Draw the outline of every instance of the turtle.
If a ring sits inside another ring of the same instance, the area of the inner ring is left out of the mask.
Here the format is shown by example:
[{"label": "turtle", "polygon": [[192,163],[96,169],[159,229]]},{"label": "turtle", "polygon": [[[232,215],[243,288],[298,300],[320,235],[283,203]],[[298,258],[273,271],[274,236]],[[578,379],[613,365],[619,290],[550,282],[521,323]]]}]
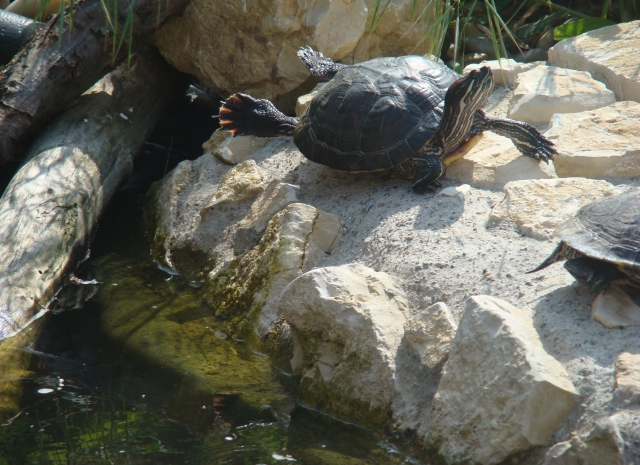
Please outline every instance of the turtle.
[{"label": "turtle", "polygon": [[259,137],[292,136],[294,143],[306,158],[334,169],[347,172],[387,172],[393,176],[413,179],[412,188],[417,192],[434,192],[448,165],[465,154],[477,138],[467,143],[474,136],[488,130],[511,139],[522,154],[547,162],[557,153],[552,142],[527,123],[501,118],[489,118],[481,109],[495,86],[491,69],[485,66],[462,77],[440,62],[419,56],[381,57],[353,65],[337,63],[309,47],[298,50],[298,55],[313,76],[330,80],[316,94],[305,114],[298,119],[281,113],[271,102],[238,92],[222,103],[219,116],[221,128],[230,130],[234,135],[253,135]]},{"label": "turtle", "polygon": [[587,284],[597,291],[606,290],[610,284],[630,285],[640,288],[640,190],[635,189],[630,191],[602,198],[581,207],[575,216],[558,226],[554,232],[561,240],[552,254],[537,267],[527,273],[533,273],[541,270],[556,262],[566,260],[564,268],[579,281]]}]

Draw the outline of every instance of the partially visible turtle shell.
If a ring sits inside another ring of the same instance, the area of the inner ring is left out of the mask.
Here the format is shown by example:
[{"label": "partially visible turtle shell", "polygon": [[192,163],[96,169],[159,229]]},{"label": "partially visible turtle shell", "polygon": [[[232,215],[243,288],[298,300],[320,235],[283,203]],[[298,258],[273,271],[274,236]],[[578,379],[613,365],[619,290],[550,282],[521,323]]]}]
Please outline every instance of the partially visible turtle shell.
[{"label": "partially visible turtle shell", "polygon": [[640,267],[640,190],[635,189],[628,192],[599,199],[581,208],[575,217],[560,225],[555,232],[567,245],[592,258],[606,261],[619,265],[636,268]]},{"label": "partially visible turtle shell", "polygon": [[326,165],[337,170],[352,172],[367,172],[385,170],[398,165],[415,155],[434,135],[442,119],[446,91],[460,76],[442,64],[419,56],[405,56],[389,58],[378,58],[341,69],[315,96],[307,112],[300,120],[294,134],[294,142],[303,154],[312,161]]}]

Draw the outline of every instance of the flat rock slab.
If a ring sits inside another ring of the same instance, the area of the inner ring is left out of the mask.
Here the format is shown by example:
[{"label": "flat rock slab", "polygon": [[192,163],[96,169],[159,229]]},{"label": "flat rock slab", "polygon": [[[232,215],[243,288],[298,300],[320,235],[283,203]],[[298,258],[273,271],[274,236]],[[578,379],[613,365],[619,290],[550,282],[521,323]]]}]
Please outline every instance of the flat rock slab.
[{"label": "flat rock slab", "polygon": [[203,144],[204,153],[210,153],[225,163],[238,164],[248,160],[252,157],[256,150],[260,149],[267,141],[267,139],[250,136],[238,136],[234,137],[230,131],[219,129],[213,133],[210,139]]},{"label": "flat rock slab", "polygon": [[593,78],[602,81],[614,92],[619,100],[631,100],[640,102],[640,56],[637,52],[640,48],[640,21],[635,21],[610,26],[585,33],[574,38],[563,40],[549,50],[549,65],[585,71],[589,72]]},{"label": "flat rock slab", "polygon": [[592,78],[588,72],[572,70],[542,65],[528,71],[520,73],[516,78],[508,115],[512,119],[529,122],[549,122],[554,113],[576,113],[594,109],[613,104],[616,100],[613,92],[606,87],[603,83]]},{"label": "flat rock slab", "polygon": [[580,178],[566,178],[564,179],[549,179],[516,181],[508,183],[504,188],[505,196],[503,201],[492,209],[489,218],[489,224],[505,221],[513,222],[521,234],[539,239],[552,239],[554,229],[565,221],[573,217],[580,207],[604,196],[612,195],[620,191],[612,184],[605,181]]},{"label": "flat rock slab", "polygon": [[469,65],[464,68],[463,74],[466,75],[472,70],[487,66],[492,70],[494,80],[498,85],[507,86],[513,85],[516,78],[519,74],[531,70],[544,62],[519,63],[512,59],[502,59],[500,60],[492,60],[484,61],[478,64],[473,64]]},{"label": "flat rock slab", "polygon": [[640,132],[637,127],[640,116],[640,103],[626,101],[586,112],[570,114],[555,114],[551,120],[551,126],[545,135],[555,143],[558,153],[554,161],[557,175],[561,177],[577,176],[591,178],[618,177],[634,177],[640,175]]},{"label": "flat rock slab", "polygon": [[506,301],[488,296],[473,296],[469,300],[461,320],[434,399],[430,441],[439,445],[439,451],[448,463],[472,462],[486,465],[499,463],[514,454],[547,443],[576,405],[578,394],[563,366],[544,349],[527,311],[515,307]]},{"label": "flat rock slab", "polygon": [[484,132],[480,141],[465,157],[453,163],[447,168],[446,177],[463,183],[467,183],[477,187],[489,189],[502,189],[507,182],[526,179],[542,179],[555,177],[553,170],[550,166],[523,155],[517,150],[509,139],[489,132]]}]

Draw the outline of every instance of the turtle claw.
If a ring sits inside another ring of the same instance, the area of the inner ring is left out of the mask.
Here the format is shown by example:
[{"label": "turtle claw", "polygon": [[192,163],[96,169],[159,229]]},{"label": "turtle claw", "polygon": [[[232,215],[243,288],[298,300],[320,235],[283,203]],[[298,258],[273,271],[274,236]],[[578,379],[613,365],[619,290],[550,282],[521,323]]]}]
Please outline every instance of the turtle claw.
[{"label": "turtle claw", "polygon": [[283,135],[291,135],[297,123],[297,119],[288,117],[279,111],[270,101],[263,99],[257,99],[249,95],[241,93],[237,93],[230,96],[221,106],[218,117],[221,128],[228,130],[234,135],[253,135],[259,137],[273,137]]},{"label": "turtle claw", "polygon": [[309,46],[307,46],[299,49],[297,53],[298,56],[308,69],[311,74],[319,78],[330,79],[341,69],[347,66],[347,65],[336,63],[331,59],[326,57],[320,52],[313,49]]}]

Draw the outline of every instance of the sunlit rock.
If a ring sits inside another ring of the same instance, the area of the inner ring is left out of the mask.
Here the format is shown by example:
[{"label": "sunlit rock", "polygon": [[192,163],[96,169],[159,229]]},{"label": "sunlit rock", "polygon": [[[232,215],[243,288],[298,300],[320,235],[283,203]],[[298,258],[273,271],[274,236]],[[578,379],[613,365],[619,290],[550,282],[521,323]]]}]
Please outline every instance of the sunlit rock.
[{"label": "sunlit rock", "polygon": [[632,353],[625,351],[620,354],[616,360],[615,365],[615,388],[614,395],[617,400],[626,404],[634,404],[640,402],[640,353]]},{"label": "sunlit rock", "polygon": [[637,52],[640,46],[640,21],[633,21],[610,26],[591,31],[570,39],[563,40],[549,50],[549,64],[555,66],[586,71],[590,73],[593,78],[603,82],[614,92],[619,100],[631,100],[640,102],[640,76],[637,71],[640,63]]},{"label": "sunlit rock", "polygon": [[336,267],[319,268],[304,274],[291,283],[281,295],[280,311],[291,327],[294,338],[294,356],[291,363],[295,374],[300,377],[299,394],[303,403],[335,416],[369,426],[380,426],[388,420],[394,393],[395,357],[404,332],[403,326],[409,317],[409,306],[403,290],[385,273],[380,273],[358,264]]},{"label": "sunlit rock", "polygon": [[235,164],[241,163],[251,158],[255,152],[265,144],[268,139],[251,136],[233,136],[230,131],[224,130],[216,130],[209,140],[203,144],[204,153],[210,153],[226,163]]},{"label": "sunlit rock", "polygon": [[576,214],[579,208],[601,197],[615,194],[619,192],[613,185],[605,181],[576,178],[550,179],[517,181],[509,183],[504,187],[505,196],[503,201],[492,209],[488,221],[495,223],[505,221],[513,222],[522,234],[539,239],[551,239],[556,227]]},{"label": "sunlit rock", "polygon": [[461,320],[433,402],[430,443],[436,447],[448,463],[471,462],[486,465],[499,463],[511,455],[549,442],[552,434],[559,428],[576,404],[578,394],[563,366],[545,350],[527,312],[515,307],[503,300],[487,296],[475,296],[470,298]]},{"label": "sunlit rock", "polygon": [[640,325],[640,308],[629,295],[625,290],[614,285],[600,294],[594,301],[592,305],[591,316],[594,320],[598,321],[608,328],[615,328],[625,326]]},{"label": "sunlit rock", "polygon": [[251,323],[260,337],[266,335],[280,317],[278,307],[281,292],[291,281],[319,264],[340,242],[342,225],[339,218],[303,203],[292,203],[272,218],[258,244],[254,248],[230,262],[227,267],[220,270],[214,270],[207,279],[205,287],[205,298],[216,314],[235,323],[240,327]]},{"label": "sunlit rock", "polygon": [[445,304],[441,302],[429,307],[412,318],[405,323],[404,328],[405,337],[409,343],[420,356],[422,363],[431,369],[435,367],[447,359],[450,347],[456,331],[457,325],[453,318],[451,312]]},{"label": "sunlit rock", "polygon": [[628,423],[628,419],[624,418],[626,414],[619,414],[598,422],[588,435],[582,437],[577,435],[570,440],[556,444],[549,450],[542,465],[623,465],[627,463],[624,458],[625,442],[620,432],[619,422]]},{"label": "sunlit rock", "polygon": [[539,66],[531,70],[518,74],[514,84],[514,91],[511,100],[508,115],[512,119],[529,122],[549,122],[554,113],[576,113],[590,110],[613,104],[616,100],[613,92],[602,83],[592,78],[587,72],[571,70],[550,66]]},{"label": "sunlit rock", "polygon": [[550,166],[523,155],[516,149],[508,138],[497,135],[488,131],[483,133],[480,141],[472,148],[470,152],[461,159],[453,163],[447,168],[446,177],[464,183],[468,183],[477,187],[489,189],[500,189],[508,182],[525,179],[542,179],[555,177],[553,170]]},{"label": "sunlit rock", "polygon": [[[430,39],[423,40],[431,21],[415,21],[412,15],[414,0],[398,0],[389,4],[374,31],[369,35],[368,28],[372,21],[374,0],[280,0],[273,2],[248,2],[244,0],[235,0],[228,2],[213,2],[193,0],[180,17],[174,19],[156,33],[155,42],[168,62],[181,71],[193,74],[221,95],[226,95],[239,91],[272,100],[285,112],[293,112],[297,96],[310,90],[314,84],[306,67],[297,57],[296,52],[302,46],[312,46],[334,60],[348,63],[364,61],[379,56],[397,56],[411,53],[422,54],[429,52]],[[432,6],[423,12],[428,17],[434,15]]]},{"label": "sunlit rock", "polygon": [[311,103],[311,102],[320,89],[325,83],[320,83],[309,93],[303,95],[297,98],[295,109],[295,113],[297,117],[301,117],[307,110]]},{"label": "sunlit rock", "polygon": [[519,74],[530,70],[542,64],[542,62],[521,63],[511,59],[503,59],[499,60],[494,60],[484,61],[478,64],[473,64],[469,65],[464,68],[463,74],[466,75],[472,70],[487,66],[491,68],[495,83],[498,85],[509,86],[513,85],[516,78]]},{"label": "sunlit rock", "polygon": [[557,174],[561,177],[580,176],[590,178],[617,177],[634,177],[640,175],[640,134],[637,130],[637,122],[640,117],[640,103],[626,101],[586,112],[567,114],[555,114],[551,120],[551,126],[545,135],[555,143],[558,153],[554,161]]}]

